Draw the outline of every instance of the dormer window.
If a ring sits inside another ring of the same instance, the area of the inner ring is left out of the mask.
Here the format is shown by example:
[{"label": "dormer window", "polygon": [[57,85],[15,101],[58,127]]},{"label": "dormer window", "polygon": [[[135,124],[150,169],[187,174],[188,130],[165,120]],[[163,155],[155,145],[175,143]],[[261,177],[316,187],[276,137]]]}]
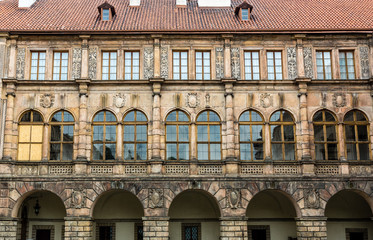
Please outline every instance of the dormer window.
[{"label": "dormer window", "polygon": [[242,20],[248,20],[249,18],[249,10],[247,9],[241,9],[241,16]]},{"label": "dormer window", "polygon": [[105,21],[109,21],[110,19],[110,9],[102,9],[102,20]]},{"label": "dormer window", "polygon": [[242,3],[236,7],[235,12],[236,16],[237,14],[241,20],[246,21],[250,20],[251,13],[253,8],[253,6],[249,4],[246,0],[244,0],[243,3]]},{"label": "dormer window", "polygon": [[107,2],[104,2],[104,3],[99,6],[98,5],[98,10],[100,15],[101,21],[111,21],[113,18],[115,14],[115,10],[114,7]]}]

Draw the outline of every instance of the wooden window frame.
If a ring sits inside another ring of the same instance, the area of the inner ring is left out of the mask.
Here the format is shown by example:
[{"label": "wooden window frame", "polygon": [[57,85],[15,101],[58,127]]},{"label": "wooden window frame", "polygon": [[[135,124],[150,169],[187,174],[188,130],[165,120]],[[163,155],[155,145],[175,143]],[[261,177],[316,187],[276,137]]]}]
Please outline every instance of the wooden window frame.
[{"label": "wooden window frame", "polygon": [[[239,131],[238,129],[239,135],[239,145],[241,148],[241,144],[250,144],[252,150],[253,148],[254,150],[254,144],[262,144],[263,146],[263,159],[255,160],[253,156],[253,151],[251,151],[251,160],[241,159],[241,154],[240,155],[240,160],[245,161],[263,161],[265,158],[265,124],[263,116],[258,112],[253,110],[248,110],[244,112],[243,112],[240,117],[245,113],[248,112],[250,112],[250,121],[243,121],[239,120]],[[262,126],[262,141],[252,141],[252,134],[253,136],[252,127],[254,125]],[[241,141],[240,136],[240,126],[250,126],[250,141]],[[261,115],[262,121],[252,121],[252,112],[256,112],[260,117]],[[241,153],[241,149],[240,148],[240,153]]]},{"label": "wooden window frame", "polygon": [[[348,70],[347,59],[347,53],[352,53],[353,59],[354,74],[354,78],[352,79],[356,79],[356,72],[355,55],[355,51],[353,50],[340,50],[339,53],[339,65],[340,63],[341,56],[340,53],[344,53],[345,55],[345,60],[346,74],[347,80],[352,80],[349,78],[349,74],[350,74]],[[340,68],[341,70],[341,66],[340,64]]]},{"label": "wooden window frame", "polygon": [[[261,79],[260,68],[261,70],[260,59],[260,51],[258,50],[245,50],[244,53],[244,76],[245,80],[256,81],[260,80]],[[258,71],[259,77],[259,79],[258,80],[254,80],[253,63],[252,53],[254,53],[254,52],[258,53],[259,69],[259,73]],[[245,63],[246,63],[246,53],[250,53],[251,71],[251,79],[247,79],[246,76],[246,67],[247,67]]]},{"label": "wooden window frame", "polygon": [[[316,76],[318,79],[318,72],[317,57],[317,53],[322,53],[322,62],[323,74],[323,78],[318,80],[332,80],[334,79],[333,74],[333,59],[332,50],[316,50]],[[331,67],[330,65],[331,74],[331,78],[329,79],[326,78],[325,64],[325,60],[324,53],[326,53],[326,52],[330,53],[330,61]]]},{"label": "wooden window frame", "polygon": [[[138,50],[125,50],[124,53],[124,71],[123,69],[124,75],[124,80],[140,80],[140,51]],[[133,53],[136,53],[134,52],[139,53],[139,71],[138,73],[139,77],[138,79],[134,79],[133,76]],[[125,64],[126,56],[125,58],[126,53],[131,53],[131,65],[130,67],[131,71],[130,75],[131,73],[131,77],[132,78],[128,79],[125,78],[126,74],[126,62]]]},{"label": "wooden window frame", "polygon": [[[107,110],[103,110],[96,113],[93,119],[91,127],[91,133],[92,131],[91,140],[91,148],[92,146],[91,153],[91,160],[94,161],[114,161],[116,157],[116,149],[114,152],[114,159],[107,160],[106,157],[106,153],[105,148],[106,144],[115,144],[115,148],[117,149],[117,136],[118,130],[117,125],[117,121],[113,122],[115,121],[110,122],[106,121],[106,113],[108,112],[112,114],[116,117],[113,113]],[[116,137],[115,141],[106,141],[106,126],[114,126],[112,125],[116,126]],[[93,150],[94,144],[103,144],[103,159],[98,159],[94,160],[93,157]],[[101,141],[94,141],[94,126],[103,126],[103,140]],[[102,122],[96,122],[94,121],[95,117],[101,112],[104,112],[104,121]]]},{"label": "wooden window frame", "polygon": [[[200,81],[211,80],[212,80],[212,76],[211,74],[212,70],[211,59],[212,58],[211,54],[211,50],[196,50],[195,53],[195,68],[196,66],[195,75],[195,79]],[[209,65],[210,71],[210,79],[205,79],[204,76],[205,73],[204,68],[204,53],[207,52],[208,52],[210,56],[209,58],[210,66]],[[202,70],[202,79],[197,79],[197,53],[202,53],[202,66],[201,64]]]},{"label": "wooden window frame", "polygon": [[[250,18],[250,10],[247,8],[241,8],[240,11],[240,16],[241,20],[246,21],[248,21]],[[247,19],[244,19],[244,16],[243,11],[246,10],[247,10]]]},{"label": "wooden window frame", "polygon": [[[169,161],[189,161],[191,158],[191,145],[190,141],[191,137],[190,118],[188,114],[183,111],[179,110],[174,110],[167,115],[165,123],[165,133],[166,153],[166,160]],[[188,159],[186,160],[180,160],[179,151],[179,144],[186,144],[186,142],[189,146],[189,150]],[[177,148],[176,153],[177,157],[175,160],[169,159],[167,159],[167,145],[170,144],[176,144]],[[188,141],[179,141],[179,126],[188,126]],[[167,138],[167,126],[176,126],[176,141],[168,141]],[[179,113],[180,112],[184,113],[187,116],[189,120],[188,122],[184,121],[178,121]],[[177,120],[175,121],[167,121],[167,117],[173,112],[176,112],[176,116]]]},{"label": "wooden window frame", "polygon": [[[187,50],[173,50],[172,53],[172,68],[173,80],[188,80],[189,78],[189,51]],[[187,55],[187,70],[186,75],[187,73],[187,77],[186,79],[182,79],[181,74],[182,76],[181,67],[181,53],[184,53],[184,51]],[[179,78],[177,79],[173,76],[175,76],[174,65],[174,53],[179,53],[179,68],[178,70],[179,74]]]},{"label": "wooden window frame", "polygon": [[[56,81],[60,80],[64,80],[65,79],[61,79],[62,62],[62,55],[63,53],[67,53],[68,54],[68,58],[67,61],[69,61],[69,51],[53,51],[53,59],[52,76],[52,80],[55,80],[54,77],[54,73],[55,75],[54,71],[55,65],[54,66],[55,60],[55,54],[58,53],[60,54],[60,63],[58,67],[59,67],[60,71],[59,70],[59,75],[58,79],[56,79]],[[69,74],[69,63],[67,66],[67,78],[66,80],[70,79],[69,78],[68,76]]]},{"label": "wooden window frame", "polygon": [[[208,146],[208,159],[206,160],[202,160],[198,159],[198,161],[221,161],[222,159],[222,127],[221,120],[219,116],[216,112],[209,110],[205,110],[198,114],[197,118],[195,132],[196,130],[196,139],[197,149],[196,147],[197,153],[197,159],[198,157],[198,144],[207,144]],[[219,126],[220,128],[220,141],[218,142],[211,142],[210,139],[210,126]],[[207,132],[208,130],[207,136],[208,134],[208,140],[206,141],[200,142],[202,141],[198,141],[198,126],[199,126],[202,125],[207,126]],[[219,144],[220,146],[220,159],[211,159],[211,144]],[[220,121],[218,122],[213,122],[209,121],[210,117],[209,111],[214,113],[219,117]],[[199,116],[204,112],[208,112],[208,117],[207,121],[198,121]]]},{"label": "wooden window frame", "polygon": [[[284,75],[283,52],[282,50],[268,50],[266,51],[267,69],[267,76],[268,80],[284,80]],[[275,53],[277,52],[281,54],[281,79],[277,79],[276,66],[277,66],[276,63]],[[268,71],[269,68],[268,63],[268,53],[271,53],[273,57],[273,61],[274,79],[269,79],[268,74],[269,76]]]},{"label": "wooden window frame", "polygon": [[[111,8],[101,8],[101,21],[111,21],[112,19],[112,17]],[[105,20],[107,19],[104,19],[104,10],[105,10],[108,9],[109,11],[109,19]]]},{"label": "wooden window frame", "polygon": [[[49,123],[49,149],[48,154],[49,156],[49,160],[54,161],[64,161],[63,158],[63,144],[72,144],[73,147],[74,145],[74,136],[75,122],[75,118],[73,122],[65,122],[64,119],[65,112],[69,113],[73,118],[74,118],[72,114],[71,113],[64,110],[63,110],[55,113],[53,115]],[[53,144],[59,144],[60,146],[60,160],[51,160],[50,156],[51,152],[51,145]],[[73,126],[73,140],[71,141],[64,141],[63,138],[63,130],[65,126]],[[52,126],[61,126],[61,136],[60,141],[53,141],[51,140],[52,134]],[[61,122],[53,122],[52,120],[56,113],[57,114],[60,112],[62,113],[61,118]],[[72,154],[72,158],[74,157],[74,154]],[[73,159],[69,159],[72,160],[74,160]]]},{"label": "wooden window frame", "polygon": [[[117,75],[118,71],[117,67],[118,61],[118,55],[117,51],[113,50],[107,50],[109,51],[104,50],[102,51],[101,52],[101,80],[108,81],[113,80],[117,80]],[[108,58],[109,65],[106,67],[108,67],[108,79],[104,80],[103,77],[103,68],[107,66],[105,66],[103,64],[104,59],[103,57],[104,53],[109,53],[109,60]],[[115,53],[116,55],[116,66],[115,79],[111,79],[111,71],[110,73],[111,65],[111,53]]]},{"label": "wooden window frame", "polygon": [[[137,114],[135,113],[139,112],[143,114],[146,118],[146,115],[141,111],[137,110],[133,110],[126,113],[126,114],[123,119],[123,155],[124,161],[132,161],[130,160],[137,161],[146,161],[148,158],[148,148],[149,136],[147,135],[146,141],[137,141],[136,137],[137,135],[137,130],[136,126],[145,126],[148,134],[148,118],[146,121],[137,121]],[[134,126],[134,141],[125,141],[124,132],[124,127],[128,125],[129,126]],[[125,159],[125,152],[124,154],[125,149],[124,145],[126,144],[133,144],[134,146],[134,159],[128,160]],[[137,159],[137,147],[136,149],[137,144],[146,144],[146,156],[144,160],[141,160]],[[134,112],[134,121],[124,121],[125,117],[132,112]]]},{"label": "wooden window frame", "polygon": [[44,53],[45,55],[45,64],[44,69],[45,67],[44,76],[44,80],[46,80],[45,78],[46,74],[47,56],[47,54],[45,50],[39,50],[41,51],[36,50],[34,51],[30,51],[30,80],[32,80],[31,77],[33,73],[32,72],[32,62],[34,59],[32,57],[33,53],[37,53],[38,55],[37,59],[34,60],[37,60],[37,64],[36,68],[37,70],[36,75],[36,79],[34,80],[41,80],[39,79],[40,57],[40,53]]},{"label": "wooden window frame", "polygon": [[201,240],[202,233],[201,232],[201,223],[182,223],[182,230],[181,228],[182,236],[182,240],[186,240],[185,235],[185,228],[188,227],[198,227],[198,240]]},{"label": "wooden window frame", "polygon": [[[337,122],[336,117],[329,111],[325,110],[321,110],[317,112],[316,112],[314,116],[315,118],[316,114],[317,114],[321,112],[323,121],[315,121],[315,119],[312,120],[315,130],[315,126],[322,126],[323,130],[323,136],[324,140],[322,141],[317,141],[314,134],[315,154],[315,160],[316,158],[316,146],[317,144],[325,146],[324,147],[325,151],[323,160],[329,161],[330,160],[338,160],[339,147],[339,143],[338,139],[339,139],[338,133]],[[328,152],[328,144],[335,144],[337,147],[337,159],[329,159]],[[327,136],[327,132],[326,127],[329,126],[334,126],[335,131],[336,135],[336,141],[328,141]],[[325,115],[326,111],[334,117],[334,121],[333,122],[329,121],[326,121],[326,117]]]}]

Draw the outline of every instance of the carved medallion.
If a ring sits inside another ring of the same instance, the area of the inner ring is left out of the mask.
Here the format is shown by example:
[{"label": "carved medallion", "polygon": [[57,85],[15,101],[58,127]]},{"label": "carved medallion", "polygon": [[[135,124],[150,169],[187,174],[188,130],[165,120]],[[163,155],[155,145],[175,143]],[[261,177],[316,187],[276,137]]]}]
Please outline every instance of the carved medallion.
[{"label": "carved medallion", "polygon": [[150,208],[159,208],[163,207],[163,190],[161,189],[150,189],[149,192],[149,199],[148,203]]},{"label": "carved medallion", "polygon": [[71,197],[71,207],[74,208],[79,209],[83,207],[85,207],[86,197],[86,190],[73,190]]},{"label": "carved medallion", "polygon": [[197,93],[188,93],[187,98],[187,103],[190,108],[196,108],[199,104],[199,99]]},{"label": "carved medallion", "polygon": [[266,93],[260,95],[260,106],[264,107],[262,108],[267,108],[272,106],[273,104],[273,98],[270,94]]},{"label": "carved medallion", "polygon": [[40,106],[45,108],[49,108],[54,105],[55,96],[51,94],[42,94],[40,97]]},{"label": "carved medallion", "polygon": [[306,208],[319,208],[320,206],[319,194],[317,190],[315,189],[304,189],[304,193],[305,205]]},{"label": "carved medallion", "polygon": [[227,189],[227,193],[229,206],[231,209],[237,209],[237,208],[241,207],[241,198],[240,191],[236,189],[229,189],[228,191]]},{"label": "carved medallion", "polygon": [[122,108],[125,104],[125,95],[121,93],[118,93],[113,96],[113,101],[114,105],[118,108]]},{"label": "carved medallion", "polygon": [[346,94],[344,93],[337,93],[333,94],[333,105],[336,107],[345,107],[346,105]]}]

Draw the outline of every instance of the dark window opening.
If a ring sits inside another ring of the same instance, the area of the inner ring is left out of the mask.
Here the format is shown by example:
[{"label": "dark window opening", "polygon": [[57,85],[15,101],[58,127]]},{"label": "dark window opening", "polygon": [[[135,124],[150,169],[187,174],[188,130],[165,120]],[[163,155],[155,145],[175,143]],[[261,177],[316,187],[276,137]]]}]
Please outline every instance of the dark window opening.
[{"label": "dark window opening", "polygon": [[185,240],[200,240],[201,232],[201,228],[200,224],[186,224],[182,226],[182,239]]},{"label": "dark window opening", "polygon": [[143,240],[143,225],[141,224],[136,224],[135,227],[135,234],[136,232],[135,240]]},{"label": "dark window opening", "polygon": [[253,229],[252,232],[252,239],[255,240],[266,240],[266,230],[264,229]]},{"label": "dark window opening", "polygon": [[364,240],[364,233],[362,232],[350,232],[350,240]]},{"label": "dark window opening", "polygon": [[113,240],[113,228],[110,226],[103,226],[99,227],[99,240]]},{"label": "dark window opening", "polygon": [[51,230],[49,229],[37,229],[36,232],[36,240],[50,240],[51,238]]}]

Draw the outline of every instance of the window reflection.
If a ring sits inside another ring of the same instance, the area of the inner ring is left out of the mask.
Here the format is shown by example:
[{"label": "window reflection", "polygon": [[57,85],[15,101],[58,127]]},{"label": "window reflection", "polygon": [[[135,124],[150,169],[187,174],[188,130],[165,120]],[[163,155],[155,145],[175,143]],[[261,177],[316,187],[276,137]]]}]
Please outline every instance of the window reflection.
[{"label": "window reflection", "polygon": [[249,110],[245,112],[240,116],[239,121],[240,146],[240,160],[263,160],[264,156],[264,152],[263,147],[264,147],[263,132],[264,123],[263,119],[257,112]]},{"label": "window reflection", "polygon": [[197,150],[198,160],[221,160],[221,129],[220,120],[219,116],[215,113],[211,111],[204,111],[198,116],[197,121]]},{"label": "window reflection", "polygon": [[111,112],[107,111],[102,111],[97,113],[93,120],[93,124],[92,149],[92,160],[115,160],[116,154],[116,117]]},{"label": "window reflection", "polygon": [[335,118],[331,112],[323,110],[318,112],[314,115],[313,122],[314,132],[315,152],[315,156],[316,160],[338,160],[338,151],[337,149],[338,143],[336,135],[337,129],[337,123]]},{"label": "window reflection", "polygon": [[168,115],[166,119],[166,160],[189,160],[189,118],[185,113],[179,110],[175,110]]},{"label": "window reflection", "polygon": [[50,127],[51,134],[50,135],[50,160],[62,160],[64,161],[73,159],[73,147],[74,125],[74,118],[69,112],[65,111],[61,111],[54,114],[51,120]]},{"label": "window reflection", "polygon": [[147,160],[147,119],[144,113],[137,110],[134,110],[128,113],[127,113],[124,119],[124,133],[123,137],[124,151],[124,160]]},{"label": "window reflection", "polygon": [[288,112],[284,110],[281,110],[276,112],[272,115],[270,119],[271,138],[272,160],[295,160],[295,146],[296,148],[295,141],[295,124],[292,115]]}]

